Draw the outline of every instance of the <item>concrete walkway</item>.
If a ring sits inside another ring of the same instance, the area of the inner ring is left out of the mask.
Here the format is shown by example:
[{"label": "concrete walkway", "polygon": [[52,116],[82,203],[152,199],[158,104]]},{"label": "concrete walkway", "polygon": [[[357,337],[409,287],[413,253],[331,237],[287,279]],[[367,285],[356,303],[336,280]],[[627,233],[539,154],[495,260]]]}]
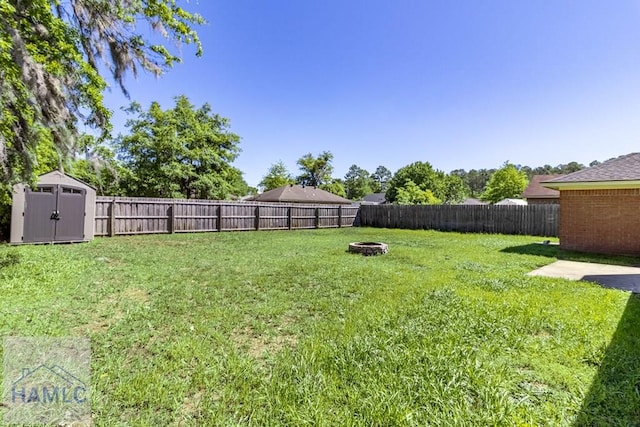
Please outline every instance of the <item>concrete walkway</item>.
[{"label": "concrete walkway", "polygon": [[606,287],[629,291],[636,293],[640,293],[640,268],[636,267],[631,267],[560,260],[548,265],[528,273],[528,275],[560,278],[564,278],[572,280],[581,280],[599,283]]}]

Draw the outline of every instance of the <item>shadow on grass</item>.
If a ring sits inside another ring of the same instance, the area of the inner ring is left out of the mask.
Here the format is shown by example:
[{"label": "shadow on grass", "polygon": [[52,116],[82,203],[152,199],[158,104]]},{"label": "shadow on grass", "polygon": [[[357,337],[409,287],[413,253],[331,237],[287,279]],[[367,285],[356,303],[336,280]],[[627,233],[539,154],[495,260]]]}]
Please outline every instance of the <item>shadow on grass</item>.
[{"label": "shadow on grass", "polygon": [[636,294],[631,294],[628,301],[615,333],[604,354],[597,373],[589,390],[586,394],[574,426],[640,426],[640,296]]},{"label": "shadow on grass", "polygon": [[594,254],[562,250],[556,245],[547,245],[539,243],[533,243],[524,245],[507,247],[500,251],[504,253],[511,253],[527,255],[544,256],[561,260],[595,263],[629,266],[640,266],[640,258],[631,256]]},{"label": "shadow on grass", "polygon": [[506,253],[511,253],[528,255],[543,256],[549,257],[556,258],[558,257],[559,249],[557,245],[546,245],[539,243],[533,243],[529,244],[517,246],[513,246],[502,249],[501,252]]}]

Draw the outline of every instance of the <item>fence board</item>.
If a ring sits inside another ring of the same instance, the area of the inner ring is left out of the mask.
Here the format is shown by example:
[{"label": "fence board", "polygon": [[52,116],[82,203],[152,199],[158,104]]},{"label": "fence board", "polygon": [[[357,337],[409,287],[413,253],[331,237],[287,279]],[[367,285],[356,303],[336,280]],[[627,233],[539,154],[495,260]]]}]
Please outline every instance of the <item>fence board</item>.
[{"label": "fence board", "polygon": [[388,228],[429,229],[444,231],[514,234],[558,237],[558,220],[559,206],[550,204],[545,205],[511,206],[481,205],[477,206],[455,205],[415,206],[391,205],[361,205],[360,210],[360,224],[364,226]]},{"label": "fence board", "polygon": [[254,203],[199,200],[124,197],[101,197],[96,198],[95,235],[100,236],[136,234],[202,232],[245,230],[270,230],[306,228],[345,227],[353,226],[358,214],[358,206],[328,206],[264,203]]}]

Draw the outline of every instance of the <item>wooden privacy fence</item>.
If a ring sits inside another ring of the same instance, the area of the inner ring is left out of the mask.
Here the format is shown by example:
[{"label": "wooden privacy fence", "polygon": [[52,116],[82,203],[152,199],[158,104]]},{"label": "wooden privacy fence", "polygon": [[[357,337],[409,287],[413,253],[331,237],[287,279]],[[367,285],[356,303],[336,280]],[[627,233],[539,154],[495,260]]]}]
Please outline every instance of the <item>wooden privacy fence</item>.
[{"label": "wooden privacy fence", "polygon": [[558,236],[558,219],[559,205],[545,205],[511,206],[479,205],[438,205],[426,206],[404,205],[361,205],[360,210],[360,225],[365,226],[387,228],[430,229],[445,231],[512,234],[542,236]]},{"label": "wooden privacy fence", "polygon": [[358,206],[330,205],[312,205],[251,203],[198,200],[120,197],[97,197],[95,216],[95,236],[108,236],[134,234],[227,231],[238,230],[270,230],[343,227],[349,227],[353,225],[358,212]]}]

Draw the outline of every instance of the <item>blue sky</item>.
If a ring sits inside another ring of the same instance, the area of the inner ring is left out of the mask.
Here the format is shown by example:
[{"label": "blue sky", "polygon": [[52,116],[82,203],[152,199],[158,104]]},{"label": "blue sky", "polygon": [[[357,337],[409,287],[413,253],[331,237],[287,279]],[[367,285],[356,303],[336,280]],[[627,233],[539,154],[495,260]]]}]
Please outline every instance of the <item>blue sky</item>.
[{"label": "blue sky", "polygon": [[[177,95],[185,94],[197,107],[208,102],[214,111],[231,120],[231,130],[242,137],[240,155],[235,163],[250,185],[256,186],[271,164],[281,159],[295,176],[299,172],[295,161],[306,153],[333,152],[334,177],[343,177],[352,163],[371,171],[381,164],[393,171],[415,161],[428,161],[439,170],[497,168],[506,161],[529,166],[554,165],[576,161],[586,164],[637,151],[640,138],[640,1],[556,1],[470,0],[466,1],[388,0],[205,0],[182,4],[187,10],[201,13],[209,23],[197,29],[204,45],[204,56],[198,59],[192,46],[182,46],[183,62],[158,79],[144,75],[126,79],[132,98],[146,107],[155,100],[168,109]],[[126,115],[118,109],[128,103],[115,86],[105,99],[114,111],[115,132],[125,132]]]}]

